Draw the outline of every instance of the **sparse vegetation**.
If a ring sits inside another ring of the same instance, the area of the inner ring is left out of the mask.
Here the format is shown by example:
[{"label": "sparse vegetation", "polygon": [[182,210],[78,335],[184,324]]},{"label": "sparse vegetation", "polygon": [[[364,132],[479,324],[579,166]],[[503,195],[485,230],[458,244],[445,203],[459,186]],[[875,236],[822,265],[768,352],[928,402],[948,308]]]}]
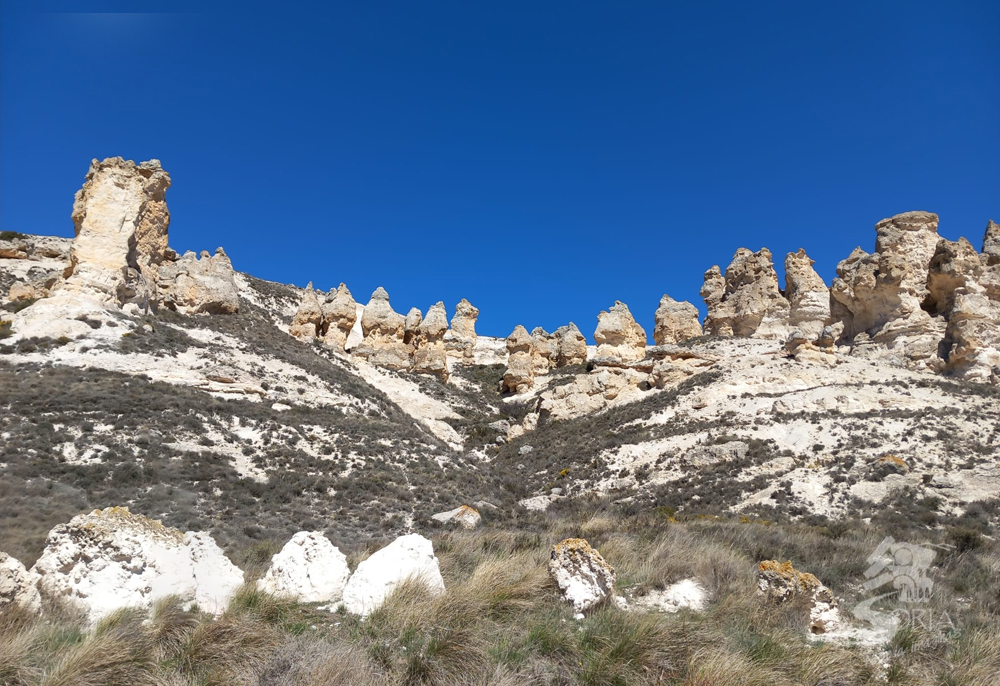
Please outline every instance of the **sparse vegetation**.
[{"label": "sparse vegetation", "polygon": [[[1000,618],[995,576],[1000,550],[993,540],[971,550],[949,553],[935,567],[935,595],[929,611],[947,611],[958,631],[949,636],[917,627],[904,627],[886,646],[869,648],[807,639],[805,610],[797,604],[769,605],[756,594],[754,570],[761,559],[788,559],[818,576],[849,604],[857,599],[866,557],[885,533],[874,526],[854,525],[833,538],[816,528],[705,519],[669,521],[656,511],[629,515],[604,500],[578,510],[543,516],[535,533],[489,526],[476,532],[444,533],[434,538],[448,591],[432,598],[416,586],[404,586],[367,620],[274,598],[246,586],[219,619],[184,610],[178,600],[163,600],[149,613],[123,610],[89,630],[71,613],[51,607],[45,621],[11,608],[0,614],[0,677],[13,686],[64,684],[249,684],[273,686],[367,685],[552,684],[777,685],[878,684],[992,686],[1000,663],[1000,640],[991,629]],[[565,537],[586,537],[616,567],[620,591],[632,597],[686,578],[695,578],[711,592],[712,602],[706,613],[644,613],[622,610],[609,603],[577,621],[546,572],[549,545]],[[275,547],[271,544],[239,560],[257,569]]]}]

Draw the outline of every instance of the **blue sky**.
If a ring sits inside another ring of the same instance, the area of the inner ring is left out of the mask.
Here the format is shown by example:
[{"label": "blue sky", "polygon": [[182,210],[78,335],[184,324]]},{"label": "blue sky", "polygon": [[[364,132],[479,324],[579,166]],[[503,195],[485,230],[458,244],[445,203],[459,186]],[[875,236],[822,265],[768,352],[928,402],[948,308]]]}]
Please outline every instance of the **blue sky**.
[{"label": "blue sky", "polygon": [[785,253],[804,246],[826,280],[856,245],[872,250],[876,220],[913,208],[938,212],[944,237],[968,236],[978,248],[988,218],[1000,219],[1000,60],[996,52],[1000,2],[525,3],[413,2],[324,3],[184,14],[37,14],[38,4],[6,0],[0,6],[0,229],[72,236],[71,202],[92,157],[159,158],[170,173],[171,245],[179,250],[226,248],[236,268],[266,279],[329,288],[345,281],[360,302],[382,284],[399,312],[467,297],[481,309],[479,332],[504,336],[518,323],[552,329],[571,320],[591,339],[598,311],[622,299],[651,335],[653,312],[662,293],[697,303],[704,270],[728,263],[737,247],[770,247],[780,265]]}]

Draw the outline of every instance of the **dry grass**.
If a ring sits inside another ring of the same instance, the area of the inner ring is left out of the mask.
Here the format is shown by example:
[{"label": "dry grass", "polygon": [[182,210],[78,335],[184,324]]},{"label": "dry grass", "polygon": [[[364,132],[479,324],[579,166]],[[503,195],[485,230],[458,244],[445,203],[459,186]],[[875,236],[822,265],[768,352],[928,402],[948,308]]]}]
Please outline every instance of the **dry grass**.
[{"label": "dry grass", "polygon": [[[881,532],[863,528],[831,538],[808,528],[705,520],[676,523],[649,514],[623,518],[607,510],[568,519],[553,519],[546,533],[491,529],[443,534],[434,540],[448,591],[435,598],[418,585],[405,585],[366,620],[300,605],[244,587],[219,619],[185,610],[178,599],[164,599],[147,613],[119,612],[88,630],[77,617],[54,608],[42,620],[11,607],[0,615],[0,683],[21,686],[157,685],[354,686],[494,686],[576,684],[591,686],[669,685],[674,686],[873,686],[877,684],[913,684],[917,686],[995,686],[1000,668],[999,551],[989,538],[975,549],[943,558],[936,579],[934,607],[947,610],[962,633],[945,639],[920,630],[901,631],[880,650],[808,641],[804,607],[791,603],[777,607],[764,603],[755,593],[754,570],[760,558],[784,558],[816,574],[850,605],[867,555],[881,537]],[[711,591],[712,603],[704,613],[652,614],[623,611],[608,602],[578,622],[546,573],[549,545],[566,536],[586,536],[617,569],[619,589],[637,594],[693,577]],[[358,549],[351,558],[362,559],[371,551]]]}]

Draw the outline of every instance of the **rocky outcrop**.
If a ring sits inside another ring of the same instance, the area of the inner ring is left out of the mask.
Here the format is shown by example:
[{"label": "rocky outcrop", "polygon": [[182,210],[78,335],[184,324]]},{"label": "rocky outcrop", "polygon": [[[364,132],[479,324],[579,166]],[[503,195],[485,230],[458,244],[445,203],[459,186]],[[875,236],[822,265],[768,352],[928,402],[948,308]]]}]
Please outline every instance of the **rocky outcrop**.
[{"label": "rocky outcrop", "polygon": [[1000,265],[1000,225],[993,221],[989,220],[984,236],[982,251],[982,262],[984,266],[995,266]]},{"label": "rocky outcrop", "polygon": [[419,534],[410,534],[398,538],[392,543],[361,562],[347,584],[343,594],[344,609],[353,614],[366,616],[380,607],[385,600],[404,582],[411,581],[422,584],[429,592],[436,595],[445,592],[444,582],[440,573],[439,564],[430,541]]},{"label": "rocky outcrop", "polygon": [[517,394],[527,391],[532,386],[534,377],[534,342],[532,337],[522,325],[518,325],[506,340],[508,353],[507,367],[501,382],[500,392]]},{"label": "rocky outcrop", "polygon": [[813,267],[814,261],[800,248],[796,253],[787,253],[785,261],[785,294],[789,302],[789,327],[807,336],[813,338],[817,337],[824,327],[830,324],[830,294],[829,289]]},{"label": "rocky outcrop", "polygon": [[313,288],[313,284],[310,281],[307,285],[300,304],[293,317],[289,329],[289,334],[301,340],[310,341],[323,335],[324,323],[323,307],[319,296]]},{"label": "rocky outcrop", "polygon": [[223,248],[219,247],[213,256],[206,251],[201,252],[200,259],[192,250],[175,260],[166,260],[160,265],[158,280],[159,301],[167,307],[185,314],[205,313],[210,314],[232,314],[239,311],[239,299],[233,267]]},{"label": "rocky outcrop", "polygon": [[121,607],[147,607],[158,599],[172,595],[195,601],[201,610],[217,614],[221,613],[232,594],[243,582],[243,573],[228,560],[208,533],[184,532],[164,526],[159,522],[116,507],[76,516],[67,524],[57,526],[49,533],[44,550],[32,570],[40,575],[39,586],[41,591],[79,607],[93,622]]},{"label": "rocky outcrop", "polygon": [[352,295],[345,284],[341,282],[336,291],[332,291],[322,306],[323,314],[323,342],[332,349],[339,351],[344,351],[347,345],[347,341],[358,318],[358,307]]},{"label": "rocky outcrop", "polygon": [[555,367],[558,355],[558,340],[554,335],[547,332],[541,327],[537,327],[531,331],[532,347],[532,360],[533,374],[537,376],[547,374],[550,368]]},{"label": "rocky outcrop", "polygon": [[657,345],[675,344],[688,339],[701,336],[703,332],[697,307],[686,301],[678,302],[668,295],[664,294],[655,313],[654,319],[655,323],[653,338]]},{"label": "rocky outcrop", "polygon": [[783,603],[797,597],[804,597],[809,605],[809,630],[815,634],[823,634],[840,628],[842,623],[836,598],[814,575],[796,570],[789,561],[784,563],[773,560],[767,560],[760,563],[758,567],[758,593],[773,603]]},{"label": "rocky outcrop", "polygon": [[37,585],[39,577],[34,571],[28,571],[20,561],[0,551],[0,612],[8,605],[15,603],[32,612],[39,612],[41,608],[41,600]]},{"label": "rocky outcrop", "polygon": [[410,349],[404,341],[405,318],[391,308],[388,293],[380,286],[372,295],[370,301],[365,307],[361,322],[364,338],[361,344],[352,350],[353,354],[366,360],[375,365],[397,370],[405,370],[411,365]]},{"label": "rocky outcrop", "polygon": [[163,170],[158,159],[137,164],[115,157],[101,161],[93,160],[83,186],[76,194],[72,215],[75,231],[64,287],[72,291],[83,291],[120,305],[130,301],[145,309],[149,307],[150,296],[155,294],[159,266],[165,258],[170,217],[164,196],[171,183],[169,174]]},{"label": "rocky outcrop", "polygon": [[597,347],[596,355],[625,361],[641,360],[645,356],[646,340],[646,334],[642,327],[637,323],[625,303],[618,301],[607,311],[602,311],[598,316],[598,323],[594,336]]},{"label": "rocky outcrop", "polygon": [[477,341],[475,326],[480,311],[467,300],[463,298],[456,307],[456,311],[451,321],[451,326],[444,338],[445,348],[449,355],[467,360],[472,360]]},{"label": "rocky outcrop", "polygon": [[852,345],[852,354],[870,357],[891,355],[910,366],[934,369],[938,362],[938,345],[944,334],[944,321],[934,321],[922,306],[929,298],[927,283],[928,270],[939,239],[937,235],[937,215],[924,212],[909,212],[878,222],[875,254],[868,254],[859,247],[837,266],[837,276],[831,288],[833,318],[844,323],[842,338]]},{"label": "rocky outcrop", "polygon": [[549,573],[559,587],[564,599],[572,604],[576,613],[583,613],[593,608],[613,593],[615,578],[614,570],[594,548],[584,539],[566,539],[553,546],[550,554]]},{"label": "rocky outcrop", "polygon": [[555,366],[559,368],[567,366],[584,364],[587,360],[587,346],[586,339],[575,324],[571,322],[569,324],[558,328],[552,335],[556,340],[556,353]]},{"label": "rocky outcrop", "polygon": [[265,574],[256,584],[259,589],[275,595],[292,598],[300,602],[328,602],[340,600],[349,579],[350,572],[345,555],[329,541],[322,532],[297,532],[285,545],[280,552],[274,555]]},{"label": "rocky outcrop", "polygon": [[337,289],[324,298],[322,292],[314,291],[311,281],[307,286],[300,304],[293,317],[289,330],[289,334],[301,340],[310,341],[320,338],[326,346],[338,351],[345,351],[348,338],[357,320],[357,304],[345,284],[341,283]]},{"label": "rocky outcrop", "polygon": [[701,294],[708,310],[703,331],[708,335],[735,336],[784,339],[788,332],[789,304],[779,287],[770,251],[764,248],[756,252],[741,247],[736,252],[724,275],[720,271],[718,266],[714,266],[705,273]]},{"label": "rocky outcrop", "polygon": [[478,510],[466,505],[463,505],[452,510],[432,515],[432,519],[443,524],[454,524],[459,526],[464,529],[473,529],[480,525],[481,521],[481,516]]},{"label": "rocky outcrop", "polygon": [[[414,343],[413,362],[412,370],[418,373],[433,374],[439,376],[443,381],[447,381],[448,377],[447,355],[444,342],[444,338],[448,328],[447,313],[443,302],[438,302],[429,309],[426,317],[421,320],[416,328]],[[407,316],[407,326],[410,322],[411,317]]]}]

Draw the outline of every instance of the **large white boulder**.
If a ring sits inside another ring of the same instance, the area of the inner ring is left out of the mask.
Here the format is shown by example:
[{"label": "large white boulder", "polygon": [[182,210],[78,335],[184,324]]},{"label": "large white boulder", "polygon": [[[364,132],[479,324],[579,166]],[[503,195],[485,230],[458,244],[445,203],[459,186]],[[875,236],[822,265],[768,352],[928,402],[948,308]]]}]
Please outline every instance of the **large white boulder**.
[{"label": "large white boulder", "polygon": [[297,532],[273,558],[265,574],[256,584],[259,589],[276,595],[292,597],[302,602],[323,602],[340,600],[350,576],[346,556],[328,540],[322,532]]},{"label": "large white boulder", "polygon": [[37,586],[38,576],[32,571],[28,571],[20,561],[0,551],[0,610],[10,603],[16,603],[33,612],[38,612],[41,608],[41,600]]},{"label": "large white boulder", "polygon": [[409,580],[419,581],[433,594],[444,593],[445,587],[431,541],[418,534],[410,534],[398,538],[392,543],[359,564],[343,593],[344,608],[353,614],[366,616],[378,608],[398,586]]},{"label": "large white boulder", "polygon": [[585,539],[566,539],[553,546],[550,554],[549,573],[559,586],[565,600],[571,603],[577,613],[582,613],[596,606],[613,592],[615,577],[614,571],[597,550],[590,546]]},{"label": "large white boulder", "polygon": [[42,592],[76,605],[94,621],[122,607],[147,607],[158,599],[172,595],[195,601],[201,610],[217,614],[222,612],[233,593],[243,582],[243,572],[229,561],[209,534],[201,532],[182,532],[140,515],[133,515],[125,507],[115,507],[76,516],[67,524],[57,526],[49,533],[44,551],[32,570],[40,576],[39,587]]}]

